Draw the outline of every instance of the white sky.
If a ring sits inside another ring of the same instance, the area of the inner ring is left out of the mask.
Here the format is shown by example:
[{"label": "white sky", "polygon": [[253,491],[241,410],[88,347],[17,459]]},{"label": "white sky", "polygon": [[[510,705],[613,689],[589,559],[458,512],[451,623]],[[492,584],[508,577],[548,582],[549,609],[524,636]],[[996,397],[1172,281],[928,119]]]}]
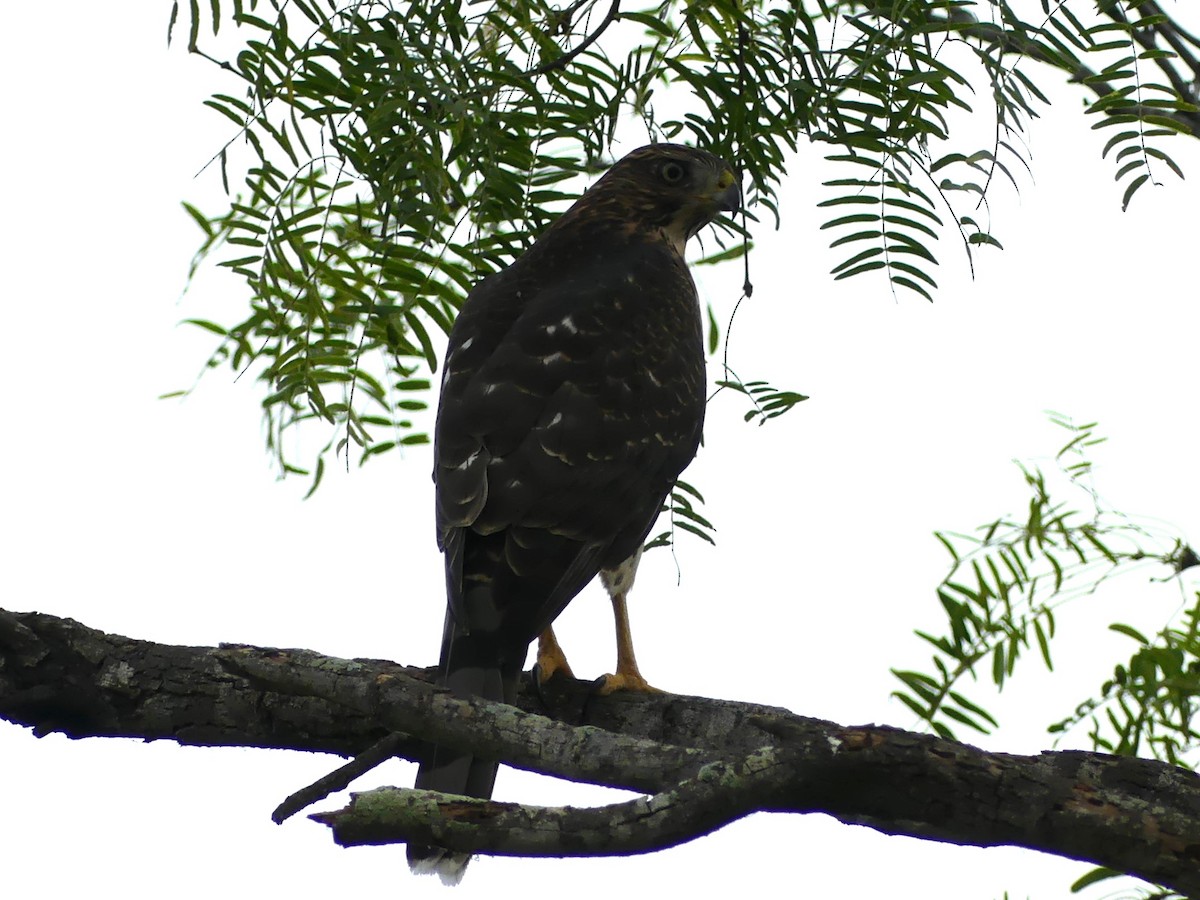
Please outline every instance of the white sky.
[{"label": "white sky", "polygon": [[[642,668],[655,684],[684,693],[767,702],[844,723],[914,724],[894,700],[888,666],[923,667],[928,657],[910,630],[939,624],[933,589],[946,563],[933,529],[965,530],[1027,502],[1012,457],[1048,456],[1063,441],[1042,410],[1098,419],[1111,441],[1096,451],[1099,487],[1116,506],[1200,536],[1195,378],[1200,316],[1195,273],[1200,145],[1174,140],[1170,149],[1192,180],[1143,190],[1125,215],[1099,138],[1080,114],[1079,94],[1056,91],[1063,104],[1034,128],[1034,183],[998,195],[996,233],[1008,249],[985,254],[974,284],[954,243],[942,242],[937,303],[892,294],[880,278],[834,283],[817,201],[827,171],[810,150],[791,168],[781,233],[760,230],[753,262],[756,291],[738,318],[732,360],[740,372],[813,397],[764,429],[741,424],[742,401],[724,394],[711,409],[706,445],[687,478],[705,491],[719,546],[683,542],[681,586],[668,553],[645,561],[631,603]],[[221,208],[215,177],[191,178],[229,134],[223,119],[202,107],[213,70],[165,47],[166,10],[66,2],[51,31],[39,6],[6,8],[0,75],[9,89],[0,159],[7,180],[0,236],[6,280],[2,471],[4,608],[51,612],[134,637],[176,643],[245,642],[433,664],[442,615],[440,560],[433,539],[429,448],[388,455],[347,476],[335,468],[313,500],[302,502],[303,479],[275,482],[262,449],[256,386],[215,371],[185,403],[154,398],[192,383],[211,342],[202,332],[174,324],[189,315],[231,321],[245,299],[237,282],[210,275],[181,303],[184,273],[199,236],[178,201]],[[341,849],[304,817],[277,828],[268,815],[284,796],[338,764],[333,757],[103,740],[73,743],[0,723],[0,833],[7,894],[210,897],[214,892],[446,897],[436,880],[410,878],[400,848]],[[635,860],[477,860],[455,896],[501,898],[561,892],[585,899],[656,882],[704,899],[774,889],[785,878],[796,896],[1063,897],[1084,866],[1019,850],[948,848],[845,826],[821,816],[757,816],[688,846]],[[1050,747],[1044,725],[1066,714],[1133,647],[1103,630],[1115,618],[1154,631],[1179,606],[1180,592],[1135,579],[1078,604],[1060,618],[1059,672],[1050,679],[1031,669],[991,705],[1009,727],[979,745],[1022,753]],[[561,618],[561,636],[578,675],[598,675],[614,665],[608,602],[594,585]],[[531,803],[598,802],[617,795],[506,771],[497,796]],[[726,311],[738,294],[740,266],[705,272],[701,292]],[[411,782],[412,766],[392,763],[356,786]]]}]

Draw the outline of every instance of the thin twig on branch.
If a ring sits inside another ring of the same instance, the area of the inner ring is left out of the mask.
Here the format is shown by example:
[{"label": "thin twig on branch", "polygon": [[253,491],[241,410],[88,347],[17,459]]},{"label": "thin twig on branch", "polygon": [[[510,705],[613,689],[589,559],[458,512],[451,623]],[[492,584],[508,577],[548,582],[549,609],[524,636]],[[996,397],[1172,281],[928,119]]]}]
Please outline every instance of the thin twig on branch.
[{"label": "thin twig on branch", "polygon": [[272,813],[272,820],[277,824],[281,824],[293,815],[333,794],[345,789],[356,779],[397,755],[403,746],[406,736],[401,733],[392,733],[368,748],[349,762],[288,796]]},{"label": "thin twig on branch", "polygon": [[612,0],[611,6],[605,16],[593,32],[588,35],[578,44],[561,55],[547,62],[534,67],[525,73],[527,77],[534,77],[563,68],[601,37],[604,33],[619,16],[620,0]]}]

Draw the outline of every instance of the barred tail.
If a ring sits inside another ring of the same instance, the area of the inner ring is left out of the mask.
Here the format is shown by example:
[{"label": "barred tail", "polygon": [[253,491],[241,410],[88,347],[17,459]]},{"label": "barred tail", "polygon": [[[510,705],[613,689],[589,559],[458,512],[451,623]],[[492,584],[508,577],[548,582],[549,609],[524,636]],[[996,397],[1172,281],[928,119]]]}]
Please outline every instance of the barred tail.
[{"label": "barred tail", "polygon": [[[513,702],[522,659],[515,664],[504,659],[494,632],[480,631],[465,634],[448,611],[444,628],[441,657],[441,683],[460,696],[477,696],[500,702]],[[441,747],[434,747],[430,756],[420,765],[415,784],[417,788],[486,799],[491,797],[498,768],[497,761],[476,757]],[[437,874],[446,885],[455,885],[461,880],[472,855],[437,846],[409,844],[407,854],[410,869],[416,874]]]}]

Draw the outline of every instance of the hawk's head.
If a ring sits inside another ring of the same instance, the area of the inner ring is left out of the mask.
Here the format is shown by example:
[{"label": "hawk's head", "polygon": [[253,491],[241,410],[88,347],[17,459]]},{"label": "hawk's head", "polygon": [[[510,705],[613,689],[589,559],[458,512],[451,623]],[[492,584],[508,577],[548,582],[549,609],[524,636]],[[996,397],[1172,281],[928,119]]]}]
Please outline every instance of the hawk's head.
[{"label": "hawk's head", "polygon": [[740,187],[731,166],[720,158],[706,151],[680,145],[663,143],[645,146],[630,153],[616,163],[581,199],[578,206],[618,213],[626,227],[639,232],[650,230],[659,231],[682,253],[684,244],[722,211],[731,212],[740,208]]}]

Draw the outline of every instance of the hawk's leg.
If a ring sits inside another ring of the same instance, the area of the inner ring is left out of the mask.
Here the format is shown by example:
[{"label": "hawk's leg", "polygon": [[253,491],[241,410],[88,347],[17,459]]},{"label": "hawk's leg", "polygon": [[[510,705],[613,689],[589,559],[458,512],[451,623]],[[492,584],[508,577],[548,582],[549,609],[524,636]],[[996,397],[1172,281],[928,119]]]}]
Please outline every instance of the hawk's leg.
[{"label": "hawk's leg", "polygon": [[535,676],[537,684],[543,684],[558,673],[569,678],[574,677],[564,653],[553,632],[552,627],[548,627],[539,637],[537,655],[535,666]]},{"label": "hawk's leg", "polygon": [[598,682],[597,693],[603,695],[619,691],[662,692],[657,688],[651,686],[641,674],[636,659],[630,629],[625,592],[611,594],[616,629],[617,651],[617,668],[614,674],[603,676]]},{"label": "hawk's leg", "polygon": [[615,624],[617,649],[617,667],[614,674],[604,676],[598,680],[597,693],[604,695],[623,690],[647,692],[661,692],[656,688],[651,686],[641,674],[637,664],[631,633],[626,600],[627,595],[633,584],[642,552],[640,548],[635,554],[614,569],[601,571],[600,576],[603,585],[610,595],[612,601]]}]

